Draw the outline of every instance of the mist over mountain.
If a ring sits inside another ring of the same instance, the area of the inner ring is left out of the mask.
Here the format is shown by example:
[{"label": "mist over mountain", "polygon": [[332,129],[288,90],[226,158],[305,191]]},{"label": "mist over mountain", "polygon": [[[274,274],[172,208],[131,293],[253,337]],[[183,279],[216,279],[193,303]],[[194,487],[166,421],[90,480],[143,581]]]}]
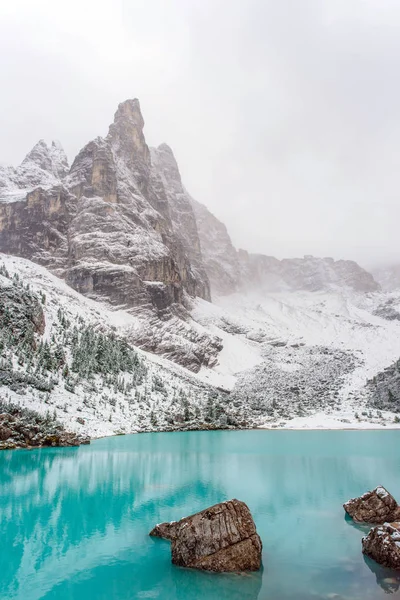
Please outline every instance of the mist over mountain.
[{"label": "mist over mountain", "polygon": [[[3,262],[2,292],[5,327],[3,345],[3,384],[14,403],[21,392],[31,408],[40,412],[43,393],[59,421],[67,425],[69,413],[73,415],[73,429],[82,435],[105,432],[218,427],[270,426],[282,419],[288,424],[322,422],[354,424],[357,405],[374,406],[373,387],[365,387],[365,380],[397,361],[400,354],[400,300],[395,290],[390,297],[374,276],[353,261],[307,255],[297,258],[277,258],[236,248],[225,225],[203,204],[193,198],[185,188],[174,153],[166,143],[149,148],[144,135],[144,121],[137,98],[120,103],[106,136],[88,142],[69,165],[60,142],[38,142],[19,166],[0,168],[0,250]],[[15,339],[14,327],[21,309],[15,298],[33,292],[32,307],[43,299],[45,324],[40,332],[32,332],[35,352],[26,353],[26,346]],[[379,426],[383,417],[368,410],[367,422]]]}]

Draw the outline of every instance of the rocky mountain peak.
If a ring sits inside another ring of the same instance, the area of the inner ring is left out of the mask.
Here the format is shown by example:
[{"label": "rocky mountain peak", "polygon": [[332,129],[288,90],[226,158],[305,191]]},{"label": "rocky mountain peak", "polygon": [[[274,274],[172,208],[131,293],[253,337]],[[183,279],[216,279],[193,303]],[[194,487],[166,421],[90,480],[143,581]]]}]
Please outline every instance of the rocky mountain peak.
[{"label": "rocky mountain peak", "polygon": [[69,166],[67,157],[59,141],[53,141],[49,147],[43,139],[40,139],[35,145],[32,149],[26,156],[21,164],[22,169],[31,167],[33,165],[59,179],[61,179],[66,176],[69,170]]},{"label": "rocky mountain peak", "polygon": [[53,174],[61,179],[67,175],[69,171],[69,165],[67,156],[61,144],[58,140],[53,140],[51,146],[49,150],[52,161]]},{"label": "rocky mountain peak", "polygon": [[22,165],[26,165],[28,163],[34,163],[44,170],[51,171],[51,160],[49,155],[49,151],[48,147],[46,143],[43,139],[40,139],[26,156],[22,162]]},{"label": "rocky mountain peak", "polygon": [[139,99],[135,98],[133,99],[128,99],[118,105],[118,108],[114,116],[114,124],[126,124],[130,123],[142,129],[144,128],[144,120],[141,111]]},{"label": "rocky mountain peak", "polygon": [[150,167],[150,153],[143,134],[144,122],[138,99],[130,99],[120,103],[114,117],[114,122],[110,125],[107,139],[110,141],[117,156],[123,160],[131,170],[141,175],[141,178],[147,178]]}]

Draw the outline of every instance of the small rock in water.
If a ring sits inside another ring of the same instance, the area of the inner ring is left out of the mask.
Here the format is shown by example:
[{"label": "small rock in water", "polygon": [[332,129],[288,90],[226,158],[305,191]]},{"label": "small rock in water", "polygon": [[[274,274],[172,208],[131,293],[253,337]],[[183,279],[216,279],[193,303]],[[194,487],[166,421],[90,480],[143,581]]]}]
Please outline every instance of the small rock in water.
[{"label": "small rock in water", "polygon": [[382,524],[387,522],[400,520],[400,508],[393,496],[382,486],[379,486],[372,491],[367,492],[361,497],[352,499],[343,505],[346,512],[354,521],[361,523],[369,523]]},{"label": "small rock in water", "polygon": [[367,536],[362,539],[362,550],[364,554],[372,559],[382,566],[397,570],[400,570],[400,523],[397,522],[393,523],[386,523],[372,529]]},{"label": "small rock in water", "polygon": [[246,504],[234,498],[233,500],[217,504],[198,513],[175,522],[158,524],[150,533],[151,536],[160,537],[171,541],[172,561],[175,565],[217,572],[257,571],[261,566],[261,558],[262,544],[249,509]]}]

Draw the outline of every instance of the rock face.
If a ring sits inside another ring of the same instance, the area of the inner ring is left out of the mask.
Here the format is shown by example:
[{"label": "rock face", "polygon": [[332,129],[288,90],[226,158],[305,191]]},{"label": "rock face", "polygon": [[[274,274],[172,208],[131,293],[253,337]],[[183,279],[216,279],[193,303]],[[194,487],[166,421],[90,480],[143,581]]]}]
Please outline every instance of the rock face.
[{"label": "rock face", "polygon": [[150,533],[151,536],[161,537],[171,541],[172,561],[175,565],[217,572],[258,571],[261,566],[261,560],[262,544],[250,512],[246,504],[235,499],[213,506],[196,514],[176,522],[157,525]]},{"label": "rock face", "polygon": [[206,268],[210,281],[212,293],[216,295],[227,295],[238,291],[240,284],[240,274],[239,257],[238,253],[234,247],[225,225],[220,221],[202,204],[192,199],[192,204],[196,217],[201,246],[202,253]]},{"label": "rock face", "polygon": [[380,486],[358,498],[352,499],[343,505],[347,514],[357,522],[362,523],[373,523],[377,524],[389,521],[395,521],[400,518],[400,508],[391,494],[383,487]]},{"label": "rock face", "polygon": [[386,523],[371,530],[367,536],[362,539],[362,549],[364,554],[374,560],[382,566],[397,570],[400,570],[400,523],[395,522],[391,523]]},{"label": "rock face", "polygon": [[[54,142],[50,148],[41,140],[27,156],[19,168],[0,168],[0,251],[24,257],[44,265],[78,291],[96,300],[105,300],[115,306],[130,309],[143,318],[132,335],[132,341],[156,352],[171,355],[194,371],[215,359],[221,344],[189,324],[190,318],[186,310],[190,305],[190,298],[199,297],[210,301],[210,285],[202,258],[195,216],[190,199],[182,184],[177,164],[170,148],[164,144],[152,150],[147,146],[143,132],[144,122],[137,99],[120,103],[107,136],[90,142],[80,151],[69,170],[62,148]],[[179,327],[170,321],[175,348],[171,351],[164,334],[169,333],[168,320],[178,320]],[[195,346],[195,359],[186,364],[185,356],[187,344]],[[150,337],[142,323],[152,323]]]},{"label": "rock face", "polygon": [[10,170],[0,175],[0,200],[0,251],[24,256],[45,265],[66,279],[69,284],[80,292],[95,298],[105,298],[113,304],[131,307],[151,305],[156,311],[165,310],[175,303],[184,304],[185,294],[210,299],[209,283],[202,260],[195,219],[189,199],[181,184],[179,171],[171,150],[165,145],[153,151],[153,162],[143,134],[144,123],[138,100],[128,100],[119,106],[106,138],[97,138],[85,146],[75,159],[68,175],[61,148],[55,144],[49,149],[43,141],[37,144],[14,174]]}]

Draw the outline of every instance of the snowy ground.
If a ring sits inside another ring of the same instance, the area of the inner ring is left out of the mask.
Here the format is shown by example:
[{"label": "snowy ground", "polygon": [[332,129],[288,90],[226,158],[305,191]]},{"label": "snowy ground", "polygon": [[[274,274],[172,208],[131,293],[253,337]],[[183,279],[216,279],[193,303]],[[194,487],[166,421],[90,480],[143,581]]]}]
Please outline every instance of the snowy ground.
[{"label": "snowy ground", "polygon": [[[190,371],[163,358],[135,348],[143,365],[141,381],[134,384],[132,390],[121,392],[112,385],[106,385],[100,376],[78,385],[73,393],[69,391],[61,375],[56,375],[58,382],[50,394],[30,388],[22,394],[4,386],[0,390],[2,396],[9,400],[38,411],[43,414],[49,411],[70,430],[96,437],[150,430],[162,430],[174,427],[185,427],[202,421],[210,395],[215,396],[215,390],[195,377]],[[0,255],[0,264],[5,265],[10,275],[17,274],[24,284],[29,284],[32,293],[45,294],[44,312],[46,325],[42,340],[56,340],[60,330],[58,314],[61,309],[72,326],[82,324],[105,334],[113,332],[119,337],[129,338],[130,331],[137,326],[137,317],[123,310],[112,310],[107,306],[82,296],[44,268],[22,258]],[[117,379],[123,379],[125,384],[131,384],[134,378],[130,373],[121,373]],[[19,366],[15,356],[14,369],[24,372],[25,366]],[[186,403],[190,412],[183,422]]]},{"label": "snowy ground", "polygon": [[[372,411],[367,407],[364,387],[367,380],[384,369],[400,357],[400,320],[387,320],[372,313],[389,300],[391,306],[398,307],[400,303],[400,293],[377,293],[359,294],[346,290],[336,290],[328,292],[262,293],[237,294],[217,299],[213,305],[198,300],[193,315],[197,320],[223,338],[224,348],[219,357],[219,364],[211,374],[207,372],[200,373],[204,379],[232,390],[240,384],[241,391],[246,390],[246,382],[253,388],[256,383],[253,375],[261,370],[260,366],[268,360],[273,369],[288,373],[302,367],[300,357],[316,346],[353,355],[358,365],[344,376],[335,395],[335,405],[305,416],[291,414],[289,419],[273,417],[263,420],[262,427],[312,428],[360,428],[399,427],[392,413]],[[271,391],[276,394],[277,403],[282,401],[278,389]]]},{"label": "snowy ground", "polygon": [[[373,313],[388,301],[393,309],[400,307],[400,294],[378,293],[358,294],[345,290],[336,290],[328,292],[260,293],[238,294],[217,299],[213,304],[197,299],[192,314],[194,328],[222,339],[223,347],[213,368],[203,368],[196,375],[162,357],[138,350],[146,367],[146,376],[132,397],[117,392],[112,406],[106,400],[107,393],[96,381],[93,389],[80,388],[73,394],[58,384],[49,398],[33,391],[23,396],[3,387],[2,395],[42,412],[49,410],[71,429],[96,437],[151,429],[150,414],[157,415],[153,430],[164,430],[171,414],[179,420],[182,407],[180,397],[188,399],[193,418],[205,409],[212,388],[230,391],[230,406],[248,426],[299,428],[360,428],[398,427],[394,414],[372,410],[367,405],[365,382],[400,357],[400,321],[386,319]],[[118,335],[129,337],[129,332],[138,327],[138,317],[123,310],[115,310],[80,295],[44,268],[20,258],[0,255],[0,263],[4,263],[11,274],[17,272],[33,291],[45,293],[46,338],[50,339],[57,327],[57,312],[60,307],[73,321],[79,319],[104,331],[115,331]],[[155,384],[160,377],[163,383],[161,392]]]}]

